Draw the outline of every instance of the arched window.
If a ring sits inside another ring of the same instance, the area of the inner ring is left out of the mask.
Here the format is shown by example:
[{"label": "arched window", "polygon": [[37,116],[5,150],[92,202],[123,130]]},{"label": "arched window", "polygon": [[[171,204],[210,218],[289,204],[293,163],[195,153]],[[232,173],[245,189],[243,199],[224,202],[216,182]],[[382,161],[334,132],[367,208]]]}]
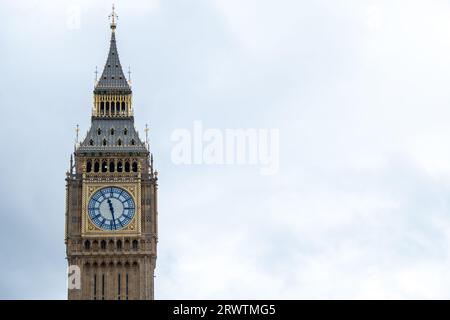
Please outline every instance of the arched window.
[{"label": "arched window", "polygon": [[109,114],[109,102],[106,102],[106,113]]},{"label": "arched window", "polygon": [[105,140],[104,138],[102,143],[104,147],[105,145],[106,147],[107,143],[106,138]]},{"label": "arched window", "polygon": [[126,127],[124,130],[124,135],[127,135],[128,131]]},{"label": "arched window", "polygon": [[87,162],[86,169],[87,172],[91,172],[92,170],[92,163],[89,159]]},{"label": "arched window", "polygon": [[132,248],[135,250],[139,249],[138,248],[138,241],[137,240],[133,240],[132,244]]},{"label": "arched window", "polygon": [[101,242],[101,249],[104,249],[102,250],[106,249],[106,242],[107,241],[103,240]]},{"label": "arched window", "polygon": [[115,172],[115,166],[114,161],[110,161],[109,167],[109,171],[111,172]]},{"label": "arched window", "polygon": [[124,114],[125,110],[125,106],[126,106],[124,101],[123,103],[122,101],[122,111]]},{"label": "arched window", "polygon": [[113,250],[115,246],[114,245],[114,241],[112,240],[111,239],[108,243],[108,248],[109,250]]},{"label": "arched window", "polygon": [[91,146],[95,145],[94,144],[94,143],[93,139],[90,139],[89,144]]},{"label": "arched window", "polygon": [[111,128],[110,133],[112,135],[114,135],[114,128]]},{"label": "arched window", "polygon": [[90,249],[91,245],[89,240],[86,240],[84,244],[84,248],[88,250]]},{"label": "arched window", "polygon": [[99,127],[97,130],[98,135],[101,135],[102,131]]},{"label": "arched window", "polygon": [[104,103],[103,100],[100,104],[100,110],[101,114],[103,114],[105,109]]},{"label": "arched window", "polygon": [[133,138],[131,141],[131,145],[135,145],[135,140]]},{"label": "arched window", "polygon": [[119,114],[120,112],[120,103],[118,100],[116,103],[116,113]]},{"label": "arched window", "polygon": [[123,166],[121,161],[119,161],[117,165],[117,170],[118,172],[122,172],[123,170]]},{"label": "arched window", "polygon": [[138,166],[136,161],[135,160],[132,164],[132,170],[133,172],[137,172],[138,170]]},{"label": "arched window", "polygon": [[117,244],[117,249],[121,250],[122,248],[122,241],[121,240],[117,240],[116,246]]},{"label": "arched window", "polygon": [[121,146],[122,144],[122,143],[121,139],[118,139],[118,146]]},{"label": "arched window", "polygon": [[130,164],[127,160],[125,163],[125,172],[130,172]]},{"label": "arched window", "polygon": [[100,168],[99,162],[95,162],[94,165],[94,172],[99,172]]},{"label": "arched window", "polygon": [[107,172],[108,168],[107,162],[105,161],[103,161],[102,164],[102,170],[100,171],[104,172]]}]

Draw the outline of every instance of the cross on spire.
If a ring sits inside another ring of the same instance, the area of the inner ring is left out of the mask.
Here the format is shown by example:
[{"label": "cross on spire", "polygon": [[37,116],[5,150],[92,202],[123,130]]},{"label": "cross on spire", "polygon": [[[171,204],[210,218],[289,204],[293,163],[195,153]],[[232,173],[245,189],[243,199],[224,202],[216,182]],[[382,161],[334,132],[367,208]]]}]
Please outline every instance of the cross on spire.
[{"label": "cross on spire", "polygon": [[113,3],[112,8],[112,12],[109,16],[110,20],[111,20],[111,24],[110,25],[113,32],[114,32],[114,31],[116,27],[116,20],[118,20],[118,16],[115,12],[115,7]]}]

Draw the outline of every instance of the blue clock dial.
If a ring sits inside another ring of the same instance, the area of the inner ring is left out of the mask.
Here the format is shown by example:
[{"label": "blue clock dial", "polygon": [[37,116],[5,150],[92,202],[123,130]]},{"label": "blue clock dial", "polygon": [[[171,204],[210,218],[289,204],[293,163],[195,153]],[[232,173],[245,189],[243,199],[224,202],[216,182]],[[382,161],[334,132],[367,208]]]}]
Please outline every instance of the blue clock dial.
[{"label": "blue clock dial", "polygon": [[126,227],[130,223],[134,216],[135,212],[135,204],[131,195],[124,189],[117,187],[108,187],[97,190],[91,197],[88,204],[88,213],[91,220],[96,226],[104,230],[120,230]]}]

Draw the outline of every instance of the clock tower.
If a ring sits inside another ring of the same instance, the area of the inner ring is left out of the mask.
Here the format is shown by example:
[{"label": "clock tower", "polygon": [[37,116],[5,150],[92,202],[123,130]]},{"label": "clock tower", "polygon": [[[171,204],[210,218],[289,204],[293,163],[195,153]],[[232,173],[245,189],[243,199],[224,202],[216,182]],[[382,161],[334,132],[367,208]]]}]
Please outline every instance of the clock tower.
[{"label": "clock tower", "polygon": [[96,82],[93,93],[93,101],[91,125],[84,139],[76,145],[66,177],[66,191],[65,238],[68,266],[77,270],[75,280],[79,285],[74,289],[69,286],[68,299],[92,299],[96,300],[111,299],[129,300],[140,299],[154,299],[154,276],[157,248],[157,172],[153,170],[153,157],[149,150],[148,141],[143,142],[134,127],[134,122],[131,85],[125,76],[119,58],[116,40],[116,15],[113,8],[111,19],[111,37],[108,57],[101,76]]}]

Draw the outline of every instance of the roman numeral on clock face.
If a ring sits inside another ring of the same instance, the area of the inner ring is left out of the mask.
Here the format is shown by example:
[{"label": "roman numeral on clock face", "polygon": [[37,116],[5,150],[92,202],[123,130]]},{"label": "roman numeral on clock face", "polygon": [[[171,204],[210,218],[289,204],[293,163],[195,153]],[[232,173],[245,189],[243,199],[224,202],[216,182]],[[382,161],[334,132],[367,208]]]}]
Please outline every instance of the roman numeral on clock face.
[{"label": "roman numeral on clock face", "polygon": [[126,228],[133,218],[135,214],[135,205],[133,197],[124,189],[119,187],[106,187],[96,191],[91,197],[88,203],[88,213],[89,217],[94,224],[101,229],[110,231],[119,230]]}]

